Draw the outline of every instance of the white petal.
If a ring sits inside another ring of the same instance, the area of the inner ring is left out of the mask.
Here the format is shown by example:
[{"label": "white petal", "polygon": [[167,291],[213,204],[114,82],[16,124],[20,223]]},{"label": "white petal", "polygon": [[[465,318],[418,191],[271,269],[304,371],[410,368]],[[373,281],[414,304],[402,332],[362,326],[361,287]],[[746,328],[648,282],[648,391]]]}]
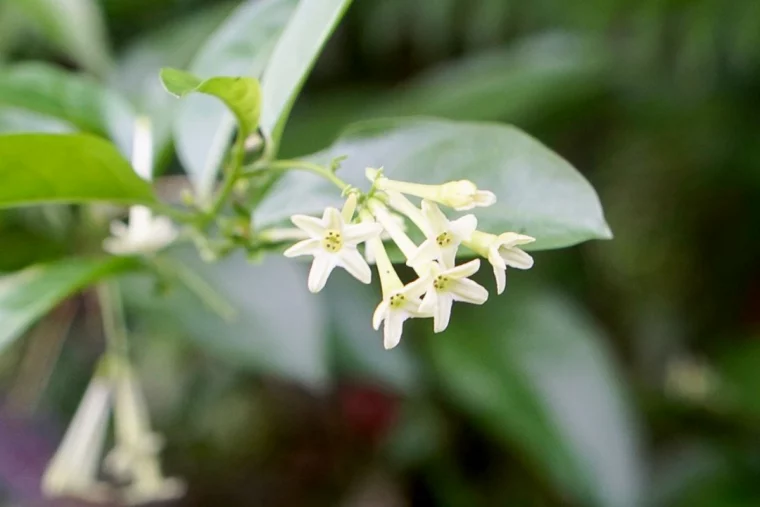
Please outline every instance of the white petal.
[{"label": "white petal", "polygon": [[306,239],[294,244],[282,253],[286,257],[293,257],[305,255],[312,255],[321,250],[320,245],[320,240],[316,239]]},{"label": "white petal", "polygon": [[421,303],[419,307],[420,312],[429,314],[433,314],[438,303],[438,292],[431,288],[427,292],[423,298]]},{"label": "white petal", "polygon": [[311,236],[317,238],[322,238],[325,233],[325,228],[321,220],[315,217],[304,215],[293,215],[291,218],[291,222],[296,226],[306,232]]},{"label": "white petal", "polygon": [[469,214],[450,222],[449,227],[450,231],[460,242],[464,240],[469,240],[473,233],[477,228],[477,219],[475,215]]},{"label": "white petal", "polygon": [[443,265],[444,269],[451,269],[455,267],[456,263],[456,256],[459,244],[453,244],[446,247],[440,248],[440,260]]},{"label": "white petal", "polygon": [[343,229],[344,243],[349,243],[355,245],[366,241],[380,234],[383,229],[380,224],[371,222],[364,222],[359,224],[347,225]]},{"label": "white petal", "polygon": [[507,232],[498,236],[499,246],[503,248],[510,248],[514,246],[522,245],[531,243],[535,241],[534,237],[513,232]]},{"label": "white petal", "polygon": [[496,280],[497,288],[497,294],[501,294],[504,292],[506,285],[506,269],[507,267],[500,255],[491,250],[488,258],[493,267],[494,276]]},{"label": "white petal", "polygon": [[358,280],[365,284],[369,284],[371,281],[371,272],[370,267],[355,247],[348,246],[344,246],[337,255],[338,261],[342,267]]},{"label": "white petal", "polygon": [[384,330],[384,347],[386,350],[394,348],[400,341],[403,329],[403,324],[409,315],[402,311],[391,311],[385,319]]},{"label": "white petal", "polygon": [[474,200],[477,206],[481,207],[485,207],[493,205],[497,200],[496,196],[493,192],[480,190],[475,193]]},{"label": "white petal", "polygon": [[344,223],[341,215],[340,211],[333,207],[329,207],[325,209],[323,215],[322,222],[327,229],[332,229],[342,231]]},{"label": "white petal", "polygon": [[409,258],[406,263],[409,266],[415,266],[433,261],[438,257],[440,250],[435,240],[431,238],[426,240],[421,244],[419,246]]},{"label": "white petal", "polygon": [[479,305],[484,303],[488,297],[488,291],[483,287],[474,281],[464,278],[465,279],[451,280],[450,284],[450,292],[453,296],[454,300]]},{"label": "white petal", "polygon": [[335,266],[335,256],[326,253],[315,255],[310,271],[308,279],[308,288],[313,294],[323,289],[331,272]]},{"label": "white petal", "polygon": [[497,288],[497,294],[502,294],[506,287],[506,268],[502,269],[494,265],[493,267],[494,275],[496,280]]},{"label": "white petal", "polygon": [[475,259],[447,271],[446,270],[445,274],[450,277],[455,279],[466,278],[471,276],[477,272],[480,266],[480,259]]},{"label": "white petal", "polygon": [[449,222],[446,216],[438,207],[435,203],[427,200],[422,200],[422,210],[424,217],[425,217],[432,232],[436,236],[448,230],[449,228]]},{"label": "white petal", "polygon": [[520,269],[530,269],[534,263],[533,259],[529,254],[517,248],[502,249],[498,252],[507,265]]},{"label": "white petal", "polygon": [[389,305],[387,301],[383,299],[378,305],[375,310],[373,314],[372,323],[373,329],[378,330],[380,326],[384,319],[386,319],[388,310],[389,310]]},{"label": "white petal", "polygon": [[420,297],[424,293],[428,290],[431,278],[429,274],[428,275],[422,276],[416,280],[404,286],[401,292],[403,292],[407,299],[415,299]]},{"label": "white petal", "polygon": [[113,220],[110,224],[110,231],[112,235],[117,237],[126,236],[128,232],[128,228],[126,224],[119,220]]},{"label": "white petal", "polygon": [[447,293],[443,293],[438,295],[436,304],[433,310],[434,326],[434,332],[438,333],[444,331],[447,327],[450,320],[453,302],[453,299],[451,295]]}]

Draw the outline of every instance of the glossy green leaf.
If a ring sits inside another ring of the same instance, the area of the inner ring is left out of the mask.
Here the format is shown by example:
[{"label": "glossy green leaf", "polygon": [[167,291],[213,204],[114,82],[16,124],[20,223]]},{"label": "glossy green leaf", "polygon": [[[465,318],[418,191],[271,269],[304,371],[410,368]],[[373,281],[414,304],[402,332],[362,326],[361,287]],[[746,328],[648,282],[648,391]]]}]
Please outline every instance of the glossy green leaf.
[{"label": "glossy green leaf", "polygon": [[50,42],[69,56],[83,67],[99,75],[105,75],[111,62],[105,22],[99,3],[95,0],[11,0],[17,8],[23,11],[29,19]]},{"label": "glossy green leaf", "polygon": [[166,254],[173,264],[181,264],[202,279],[228,304],[236,310],[234,317],[223,318],[199,298],[196,290],[190,291],[178,280],[171,284],[166,295],[156,295],[149,277],[131,277],[125,281],[125,298],[130,305],[140,309],[139,313],[157,328],[169,326],[182,330],[184,335],[204,350],[234,366],[298,381],[313,387],[323,387],[328,380],[326,320],[321,300],[308,293],[305,287],[306,274],[303,266],[281,258],[270,257],[263,265],[252,265],[241,255],[236,255],[214,264],[203,263],[194,249],[176,249]]},{"label": "glossy green leaf", "polygon": [[68,296],[104,278],[136,268],[137,262],[134,258],[111,257],[98,259],[68,259],[52,263],[33,266],[12,274],[0,277],[0,352],[37,320],[48,312]]},{"label": "glossy green leaf", "polygon": [[155,200],[150,185],[138,177],[129,164],[110,142],[88,135],[14,134],[0,137],[0,208],[50,202],[110,201],[125,203],[149,203]]},{"label": "glossy green leaf", "polygon": [[166,68],[161,71],[161,79],[167,91],[180,98],[192,93],[201,93],[213,96],[223,101],[236,117],[239,125],[239,134],[245,137],[254,132],[258,126],[261,102],[261,93],[258,81],[254,78],[236,77],[215,77],[203,80],[189,73],[176,69]]},{"label": "glossy green leaf", "polygon": [[443,333],[430,337],[427,343],[440,383],[450,400],[460,406],[481,426],[504,444],[520,450],[533,465],[543,470],[562,491],[575,497],[580,504],[616,507],[634,507],[642,504],[642,465],[638,451],[637,425],[620,387],[621,381],[605,347],[600,331],[574,307],[561,298],[550,293],[523,290],[521,284],[512,284],[504,297],[493,297],[485,307],[455,308],[450,327]]},{"label": "glossy green leaf", "polygon": [[323,47],[350,4],[352,0],[301,0],[273,52],[262,79],[262,94],[264,98],[262,113],[262,128],[274,141],[278,142],[294,102],[305,80],[317,59]]},{"label": "glossy green leaf", "polygon": [[[338,174],[350,184],[367,189],[369,184],[364,176],[365,167],[383,167],[387,177],[432,185],[465,178],[473,181],[481,188],[493,191],[499,199],[494,206],[474,209],[481,230],[497,233],[515,231],[534,236],[538,240],[529,246],[535,249],[561,248],[591,239],[612,237],[593,187],[570,164],[536,140],[515,127],[500,124],[459,122],[423,118],[375,120],[354,124],[328,149],[309,158],[325,164],[335,157],[347,156]],[[280,223],[295,213],[320,214],[326,205],[341,205],[340,192],[327,181],[309,174],[290,172],[279,181],[272,192],[257,210],[256,219],[261,225]]]},{"label": "glossy green leaf", "polygon": [[[209,76],[243,76],[256,78],[260,77],[276,42],[296,5],[298,0],[249,0],[233,12],[208,40],[190,66],[189,71],[196,75]],[[207,97],[188,97],[180,107],[174,127],[174,134],[177,153],[201,200],[207,199],[210,195],[233,133],[235,126],[234,118],[222,105]]]},{"label": "glossy green leaf", "polygon": [[125,154],[129,152],[134,121],[134,114],[129,104],[117,94],[84,75],[74,73],[42,63],[23,63],[4,68],[0,72],[0,106],[7,106],[31,112],[65,121],[86,132],[109,137],[115,140]]}]

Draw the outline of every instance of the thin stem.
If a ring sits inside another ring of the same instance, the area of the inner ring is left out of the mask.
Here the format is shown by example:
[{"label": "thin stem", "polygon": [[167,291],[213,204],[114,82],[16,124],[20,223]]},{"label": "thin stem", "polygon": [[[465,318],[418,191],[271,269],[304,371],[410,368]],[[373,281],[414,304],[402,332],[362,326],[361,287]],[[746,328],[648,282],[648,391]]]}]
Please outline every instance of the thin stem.
[{"label": "thin stem", "polygon": [[123,306],[118,286],[113,282],[102,282],[97,287],[97,293],[106,341],[108,355],[116,359],[119,363],[128,364],[128,341],[126,324],[124,316]]},{"label": "thin stem", "polygon": [[217,194],[211,206],[206,214],[206,224],[214,218],[221,210],[233,189],[236,182],[241,177],[242,165],[245,153],[245,137],[238,135],[233,151],[231,164],[228,170],[221,188]]},{"label": "thin stem", "polygon": [[157,271],[173,277],[180,281],[205,304],[208,308],[216,313],[222,318],[228,322],[233,321],[237,315],[237,309],[205,280],[199,275],[183,263],[179,262],[166,262],[158,258],[153,258],[152,262]]},{"label": "thin stem", "polygon": [[252,169],[247,170],[242,173],[242,177],[253,177],[265,171],[276,171],[299,170],[307,171],[322,177],[334,184],[342,191],[346,191],[351,186],[337,176],[330,170],[318,164],[300,160],[277,160],[279,161],[267,162],[254,165]]}]

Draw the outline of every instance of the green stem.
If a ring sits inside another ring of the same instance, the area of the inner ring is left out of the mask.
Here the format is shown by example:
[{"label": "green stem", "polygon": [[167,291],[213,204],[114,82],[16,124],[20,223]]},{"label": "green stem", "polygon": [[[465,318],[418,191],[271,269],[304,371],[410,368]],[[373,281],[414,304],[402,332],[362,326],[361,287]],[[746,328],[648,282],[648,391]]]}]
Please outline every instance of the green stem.
[{"label": "green stem", "polygon": [[337,176],[330,170],[318,164],[300,160],[279,160],[271,162],[263,162],[254,166],[252,169],[247,170],[242,173],[242,177],[253,177],[265,171],[276,171],[299,170],[307,171],[322,177],[334,184],[342,191],[346,190],[351,186]]},{"label": "green stem", "polygon": [[97,292],[106,341],[107,350],[107,354],[112,357],[120,363],[128,364],[129,359],[127,331],[123,310],[123,306],[118,286],[113,282],[102,282],[97,287]]},{"label": "green stem", "polygon": [[205,214],[203,222],[204,226],[213,220],[219,213],[223,207],[232,191],[236,183],[242,174],[242,166],[245,154],[245,137],[238,135],[233,151],[231,163],[226,175],[222,186],[218,192],[211,206]]},{"label": "green stem", "polygon": [[233,321],[237,315],[237,309],[204,279],[194,271],[184,264],[177,261],[167,262],[157,257],[150,260],[156,270],[160,273],[176,279],[181,282],[207,306],[208,308],[216,313],[227,322]]}]

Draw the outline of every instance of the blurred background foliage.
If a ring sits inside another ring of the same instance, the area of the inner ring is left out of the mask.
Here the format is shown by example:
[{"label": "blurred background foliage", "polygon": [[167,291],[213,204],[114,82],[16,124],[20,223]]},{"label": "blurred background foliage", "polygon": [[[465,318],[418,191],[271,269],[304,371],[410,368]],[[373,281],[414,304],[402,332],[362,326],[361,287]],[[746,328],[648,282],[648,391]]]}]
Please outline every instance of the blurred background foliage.
[{"label": "blurred background foliage", "polygon": [[[283,156],[306,154],[326,146],[349,121],[380,116],[428,115],[516,124],[544,142],[580,169],[597,189],[616,239],[537,254],[534,270],[510,273],[507,293],[481,309],[457,308],[449,331],[434,337],[426,325],[411,326],[401,347],[386,353],[368,323],[379,292],[336,276],[318,297],[306,293],[304,266],[271,256],[254,265],[239,256],[208,266],[181,248],[176,256],[240,309],[237,318],[227,322],[182,289],[137,276],[123,280],[134,346],[156,426],[167,437],[167,469],[190,483],[183,505],[500,506],[760,506],[760,244],[755,235],[760,218],[760,4],[754,0],[531,0],[355,0],[308,82],[287,128]],[[109,132],[109,125],[78,124],[75,113],[25,104],[28,96],[3,89],[3,74],[77,72],[83,88],[60,92],[92,96],[86,84],[105,83],[155,119],[159,135],[168,140],[174,101],[162,91],[156,74],[161,66],[187,67],[205,40],[237,4],[207,0],[1,0],[0,15],[0,131],[35,130]],[[48,505],[38,493],[39,474],[75,408],[103,345],[97,308],[91,293],[67,301],[0,357],[3,407],[0,422],[0,487],[9,505]],[[77,251],[77,208],[59,206],[1,212],[0,219],[0,272]],[[169,147],[161,159],[168,173],[182,172]]]}]

